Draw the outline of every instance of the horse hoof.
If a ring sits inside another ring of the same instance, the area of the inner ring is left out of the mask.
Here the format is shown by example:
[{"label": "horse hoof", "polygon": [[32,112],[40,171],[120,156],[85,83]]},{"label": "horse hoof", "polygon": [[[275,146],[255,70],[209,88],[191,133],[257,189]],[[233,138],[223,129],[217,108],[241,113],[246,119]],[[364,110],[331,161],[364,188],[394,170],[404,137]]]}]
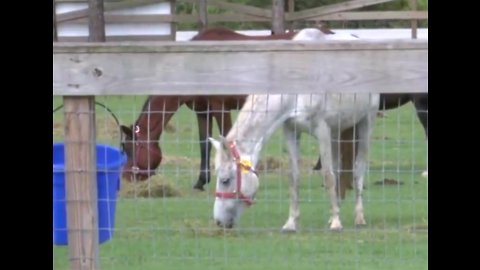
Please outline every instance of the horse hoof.
[{"label": "horse hoof", "polygon": [[332,232],[341,232],[343,229],[343,227],[337,227],[335,228],[330,228],[329,230]]},{"label": "horse hoof", "polygon": [[203,191],[205,190],[203,186],[204,185],[202,185],[197,184],[193,186],[194,190]]},{"label": "horse hoof", "polygon": [[283,228],[281,229],[281,233],[288,234],[293,234],[297,232],[295,229]]},{"label": "horse hoof", "polygon": [[355,228],[358,229],[362,229],[367,227],[367,225],[365,224],[355,224]]}]

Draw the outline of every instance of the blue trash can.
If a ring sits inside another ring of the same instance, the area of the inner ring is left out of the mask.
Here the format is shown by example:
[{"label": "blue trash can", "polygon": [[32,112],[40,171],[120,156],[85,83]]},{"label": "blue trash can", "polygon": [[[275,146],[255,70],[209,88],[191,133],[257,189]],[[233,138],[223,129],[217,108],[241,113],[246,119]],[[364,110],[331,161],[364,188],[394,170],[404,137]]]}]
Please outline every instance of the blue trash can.
[{"label": "blue trash can", "polygon": [[[117,194],[120,187],[120,178],[121,168],[127,159],[126,155],[116,148],[106,145],[96,144],[97,181],[98,209],[99,242],[100,244],[112,238],[114,230]],[[53,143],[53,242],[57,245],[68,245],[68,237],[66,207],[65,166],[64,143]]]}]

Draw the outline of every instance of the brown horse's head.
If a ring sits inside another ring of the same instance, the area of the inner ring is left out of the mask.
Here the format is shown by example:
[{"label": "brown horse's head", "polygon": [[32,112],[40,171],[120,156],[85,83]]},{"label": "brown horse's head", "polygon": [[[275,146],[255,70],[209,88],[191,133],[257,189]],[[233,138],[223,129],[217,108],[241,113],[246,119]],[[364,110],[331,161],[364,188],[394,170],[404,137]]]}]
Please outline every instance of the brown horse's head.
[{"label": "brown horse's head", "polygon": [[159,165],[162,159],[162,154],[157,141],[153,141],[149,140],[148,129],[142,130],[139,125],[127,127],[122,125],[121,129],[123,137],[122,142],[122,146],[128,158],[122,170],[122,177],[130,181],[135,180],[140,180],[142,181],[147,179],[151,176],[155,174],[155,170]]}]

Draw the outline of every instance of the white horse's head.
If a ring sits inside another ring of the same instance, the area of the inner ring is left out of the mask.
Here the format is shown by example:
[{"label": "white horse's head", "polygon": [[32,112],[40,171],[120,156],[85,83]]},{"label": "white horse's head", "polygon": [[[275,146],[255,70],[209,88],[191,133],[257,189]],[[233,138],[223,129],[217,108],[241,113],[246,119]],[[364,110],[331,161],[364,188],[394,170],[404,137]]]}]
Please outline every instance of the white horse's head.
[{"label": "white horse's head", "polygon": [[213,212],[214,219],[219,227],[232,228],[238,220],[245,206],[251,205],[259,186],[259,180],[257,174],[254,169],[250,158],[241,155],[238,150],[234,141],[229,142],[223,137],[219,140],[208,138],[216,150],[215,163],[215,168],[217,176],[216,187],[216,197]]}]

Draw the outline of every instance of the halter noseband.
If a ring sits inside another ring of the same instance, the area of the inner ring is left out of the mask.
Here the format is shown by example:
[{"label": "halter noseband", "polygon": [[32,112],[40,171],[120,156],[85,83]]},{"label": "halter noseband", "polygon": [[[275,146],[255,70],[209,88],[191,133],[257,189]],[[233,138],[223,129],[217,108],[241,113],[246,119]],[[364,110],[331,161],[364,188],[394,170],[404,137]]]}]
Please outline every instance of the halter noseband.
[{"label": "halter noseband", "polygon": [[237,166],[236,177],[236,189],[232,192],[226,192],[216,191],[215,193],[216,197],[220,198],[237,199],[243,202],[248,206],[252,205],[254,203],[252,198],[244,195],[241,191],[241,185],[242,181],[241,176],[242,172],[252,172],[257,174],[253,168],[251,162],[247,160],[241,160],[235,142],[231,142],[229,145],[230,151],[235,161]]}]

